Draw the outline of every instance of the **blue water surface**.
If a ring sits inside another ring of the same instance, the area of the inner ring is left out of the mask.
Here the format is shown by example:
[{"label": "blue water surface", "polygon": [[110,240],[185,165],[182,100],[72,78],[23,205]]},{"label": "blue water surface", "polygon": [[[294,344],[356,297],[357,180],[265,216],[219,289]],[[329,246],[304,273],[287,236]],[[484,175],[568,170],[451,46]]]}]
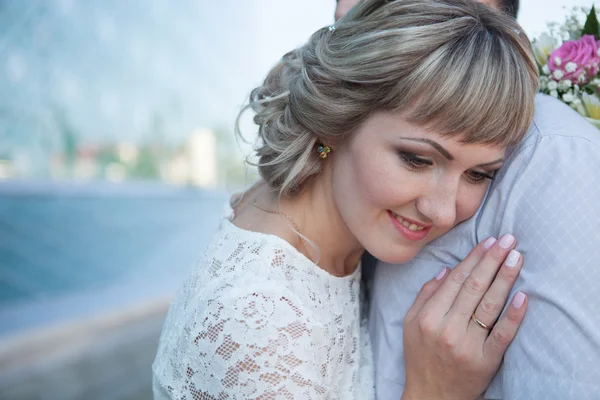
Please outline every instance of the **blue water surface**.
[{"label": "blue water surface", "polygon": [[172,292],[205,248],[217,227],[227,195],[225,191],[178,188],[160,184],[119,184],[97,183],[76,184],[0,182],[0,333],[30,328],[75,316],[88,314],[108,306],[114,307]]}]

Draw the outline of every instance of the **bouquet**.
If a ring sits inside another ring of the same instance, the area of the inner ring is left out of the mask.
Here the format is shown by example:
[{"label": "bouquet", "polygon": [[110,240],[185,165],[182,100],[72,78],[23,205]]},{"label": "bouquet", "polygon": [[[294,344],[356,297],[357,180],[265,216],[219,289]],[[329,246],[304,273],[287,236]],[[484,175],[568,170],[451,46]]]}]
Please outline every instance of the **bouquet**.
[{"label": "bouquet", "polygon": [[548,33],[542,34],[540,38],[532,42],[537,62],[540,69],[540,90],[566,103],[600,129],[600,27],[595,8],[591,7],[583,27],[578,19],[577,10],[573,11],[564,25],[550,24]]}]

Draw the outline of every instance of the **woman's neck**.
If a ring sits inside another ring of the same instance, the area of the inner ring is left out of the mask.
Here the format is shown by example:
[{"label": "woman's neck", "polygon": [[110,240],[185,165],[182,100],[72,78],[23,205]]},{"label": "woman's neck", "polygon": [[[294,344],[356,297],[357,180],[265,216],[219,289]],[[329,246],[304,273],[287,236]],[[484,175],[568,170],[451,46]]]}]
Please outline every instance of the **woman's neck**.
[{"label": "woman's neck", "polygon": [[[277,207],[277,194],[263,191],[257,199],[257,203],[266,201],[276,209],[290,216],[298,227],[299,232],[311,241],[306,244],[309,258],[317,262],[318,266],[335,276],[345,276],[351,274],[355,269],[363,253],[364,249],[347,227],[339,212],[333,197],[327,174],[325,173],[305,186],[299,194],[292,197],[281,198]],[[296,246],[300,252],[306,253],[299,239]],[[318,247],[312,246],[310,242]]]}]

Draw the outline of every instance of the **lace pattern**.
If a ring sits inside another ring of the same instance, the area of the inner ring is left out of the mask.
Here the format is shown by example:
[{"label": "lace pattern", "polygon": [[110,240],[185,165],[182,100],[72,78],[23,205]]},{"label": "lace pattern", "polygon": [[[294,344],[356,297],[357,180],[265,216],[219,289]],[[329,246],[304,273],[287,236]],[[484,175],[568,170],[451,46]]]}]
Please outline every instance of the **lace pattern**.
[{"label": "lace pattern", "polygon": [[164,326],[153,370],[154,399],[200,400],[217,399],[372,399],[374,394],[370,347],[365,324],[361,319],[360,266],[353,275],[341,278],[333,276],[319,268],[285,241],[277,237],[243,230],[224,219],[221,229],[174,299]]}]

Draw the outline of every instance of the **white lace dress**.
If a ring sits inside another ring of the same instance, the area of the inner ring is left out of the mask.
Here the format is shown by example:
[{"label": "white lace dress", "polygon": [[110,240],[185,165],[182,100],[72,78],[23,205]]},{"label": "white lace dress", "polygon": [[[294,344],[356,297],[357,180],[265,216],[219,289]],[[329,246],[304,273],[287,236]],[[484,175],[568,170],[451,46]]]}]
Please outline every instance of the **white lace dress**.
[{"label": "white lace dress", "polygon": [[356,399],[374,399],[372,358],[365,321],[361,316],[360,267],[352,275],[342,278],[333,276],[318,267],[280,237],[242,230],[225,218],[217,235],[174,299],[164,326],[156,358],[153,365],[153,390],[155,399],[197,400],[252,399]]}]

